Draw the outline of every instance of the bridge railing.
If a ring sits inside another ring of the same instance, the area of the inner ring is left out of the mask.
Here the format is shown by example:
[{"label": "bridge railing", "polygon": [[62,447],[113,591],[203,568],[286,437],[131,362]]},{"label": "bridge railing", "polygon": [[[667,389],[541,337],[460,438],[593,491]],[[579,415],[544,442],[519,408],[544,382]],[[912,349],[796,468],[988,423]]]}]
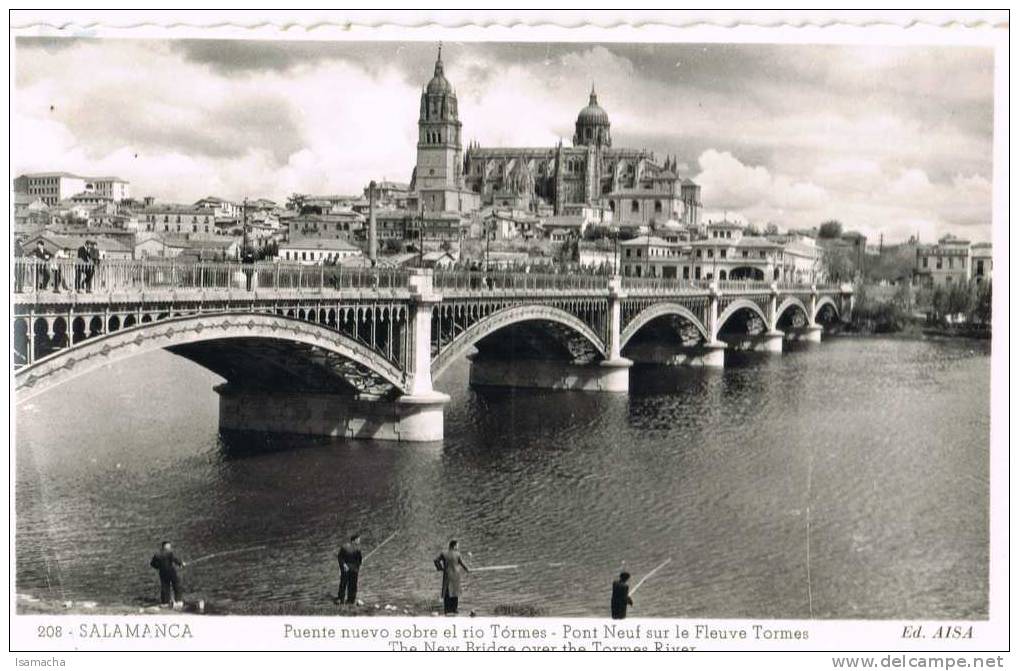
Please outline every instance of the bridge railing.
[{"label": "bridge railing", "polygon": [[708,280],[693,280],[674,278],[644,277],[632,277],[622,276],[622,287],[628,290],[655,292],[675,292],[679,291],[702,292],[707,291],[712,283]]},{"label": "bridge railing", "polygon": [[325,289],[398,289],[409,286],[409,273],[403,269],[370,268],[272,263],[177,262],[172,260],[123,260],[105,259],[96,264],[68,259],[53,259],[48,261],[32,258],[19,258],[14,261],[14,293],[45,292],[100,293],[170,289],[177,290],[213,290],[217,289],[321,291]]},{"label": "bridge railing", "polygon": [[433,286],[437,291],[450,290],[511,290],[530,291],[553,290],[605,290],[608,285],[608,277],[603,275],[567,274],[516,272],[442,271],[437,269],[433,275]]},{"label": "bridge railing", "polygon": [[717,287],[720,291],[753,292],[767,291],[771,289],[772,284],[771,282],[755,280],[721,280],[717,282]]}]

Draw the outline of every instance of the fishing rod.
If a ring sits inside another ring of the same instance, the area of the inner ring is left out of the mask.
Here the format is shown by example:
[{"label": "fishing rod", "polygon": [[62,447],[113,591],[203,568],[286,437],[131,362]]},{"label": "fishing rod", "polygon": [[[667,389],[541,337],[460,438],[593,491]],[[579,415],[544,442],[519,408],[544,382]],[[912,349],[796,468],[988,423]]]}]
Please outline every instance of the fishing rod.
[{"label": "fishing rod", "polygon": [[672,561],[671,557],[666,559],[666,560],[656,567],[642,578],[634,587],[629,593],[631,596],[639,589],[641,585],[661,569]]},{"label": "fishing rod", "polygon": [[366,555],[362,558],[362,562],[366,561],[369,558],[396,536],[398,532],[394,532],[384,540],[371,551]]},{"label": "fishing rod", "polygon": [[254,550],[265,549],[266,546],[262,545],[258,546],[255,546],[219,552],[203,556],[186,563],[190,565],[217,557],[225,556]]}]

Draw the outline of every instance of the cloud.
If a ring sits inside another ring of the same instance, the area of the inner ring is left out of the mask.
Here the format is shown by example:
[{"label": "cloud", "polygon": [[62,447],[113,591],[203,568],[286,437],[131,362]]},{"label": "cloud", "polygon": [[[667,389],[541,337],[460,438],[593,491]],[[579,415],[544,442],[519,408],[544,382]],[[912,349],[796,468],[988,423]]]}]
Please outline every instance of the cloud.
[{"label": "cloud", "polygon": [[[464,138],[489,146],[552,146],[561,139],[569,145],[577,113],[586,103],[592,81],[611,120],[614,146],[652,149],[659,156],[674,155],[701,184],[705,206],[755,219],[810,226],[833,216],[856,228],[904,230],[920,221],[932,231],[973,230],[989,222],[993,56],[985,50],[923,47],[886,49],[804,46],[693,44],[581,44],[447,43],[443,49],[446,74],[457,90]],[[17,38],[15,52],[15,93],[12,105],[12,161],[15,171],[50,170],[119,174],[131,181],[134,194],[188,202],[211,193],[230,198],[265,196],[280,200],[290,192],[358,193],[370,179],[408,180],[415,160],[419,95],[432,73],[436,44],[420,42],[167,41]]]}]

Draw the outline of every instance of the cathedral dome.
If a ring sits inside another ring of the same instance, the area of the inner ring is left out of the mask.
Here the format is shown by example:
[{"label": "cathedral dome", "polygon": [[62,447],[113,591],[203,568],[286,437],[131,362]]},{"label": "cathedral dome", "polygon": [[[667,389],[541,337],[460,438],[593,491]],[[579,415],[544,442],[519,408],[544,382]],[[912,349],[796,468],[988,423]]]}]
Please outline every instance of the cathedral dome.
[{"label": "cathedral dome", "polygon": [[588,105],[579,112],[576,123],[576,132],[574,136],[574,146],[592,146],[611,147],[610,121],[607,113],[598,104],[597,98],[593,85]]},{"label": "cathedral dome", "polygon": [[598,103],[596,94],[592,88],[588,105],[582,109],[578,115],[577,122],[578,125],[610,125],[607,113]]}]

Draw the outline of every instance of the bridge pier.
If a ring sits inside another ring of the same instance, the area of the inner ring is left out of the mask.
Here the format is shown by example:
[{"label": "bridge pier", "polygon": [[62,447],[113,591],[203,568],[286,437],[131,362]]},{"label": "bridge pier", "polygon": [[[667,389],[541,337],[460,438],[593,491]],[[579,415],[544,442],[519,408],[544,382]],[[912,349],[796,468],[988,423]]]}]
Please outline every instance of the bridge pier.
[{"label": "bridge pier", "polygon": [[634,363],[641,364],[670,366],[724,368],[725,351],[728,347],[726,343],[719,341],[714,343],[706,343],[696,346],[688,347],[667,343],[642,343],[631,345],[627,348],[627,354]]},{"label": "bridge pier", "polygon": [[791,328],[787,329],[784,339],[793,342],[803,342],[822,343],[823,326],[815,323],[801,328]]},{"label": "bridge pier", "polygon": [[423,442],[443,440],[443,408],[449,398],[442,394],[431,396],[402,396],[395,399],[386,399],[364,395],[353,397],[324,393],[285,392],[245,389],[224,384],[214,388],[219,396],[219,425],[221,430],[250,431],[269,433],[297,434],[408,442]]},{"label": "bridge pier", "polygon": [[621,358],[589,364],[580,364],[551,360],[494,359],[474,356],[471,360],[469,381],[472,386],[489,386],[519,388],[606,392],[629,392],[629,370],[632,360]]},{"label": "bridge pier", "polygon": [[750,345],[751,351],[760,352],[765,352],[781,354],[783,350],[783,340],[786,333],[773,329],[752,338]]}]

